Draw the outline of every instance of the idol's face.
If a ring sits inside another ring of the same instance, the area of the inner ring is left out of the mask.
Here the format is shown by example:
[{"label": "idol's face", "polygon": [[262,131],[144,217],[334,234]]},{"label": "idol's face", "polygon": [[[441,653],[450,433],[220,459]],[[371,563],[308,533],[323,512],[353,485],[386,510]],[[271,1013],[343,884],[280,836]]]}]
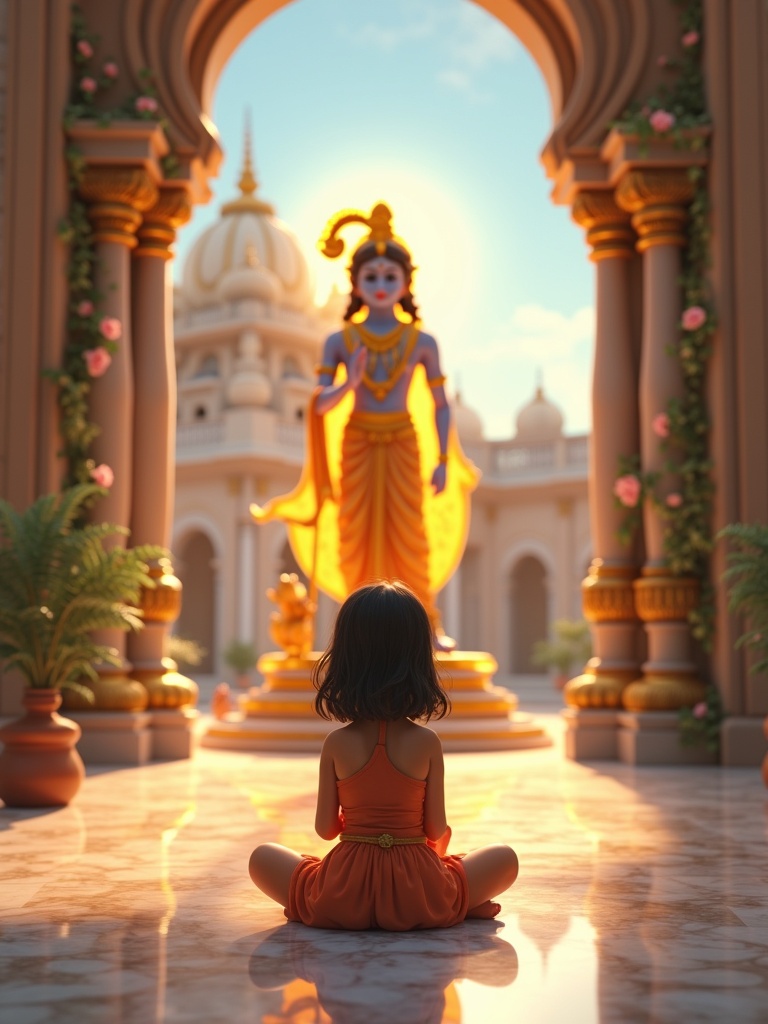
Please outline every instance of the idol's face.
[{"label": "idol's face", "polygon": [[378,257],[365,263],[358,272],[354,285],[355,292],[371,311],[383,311],[391,308],[407,293],[408,289],[405,272],[400,264],[385,257]]}]

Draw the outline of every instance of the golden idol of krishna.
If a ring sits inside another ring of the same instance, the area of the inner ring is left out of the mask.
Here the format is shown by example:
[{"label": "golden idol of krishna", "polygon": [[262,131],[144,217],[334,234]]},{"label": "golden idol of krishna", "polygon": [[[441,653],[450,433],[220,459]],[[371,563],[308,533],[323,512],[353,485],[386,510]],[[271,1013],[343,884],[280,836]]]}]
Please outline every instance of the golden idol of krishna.
[{"label": "golden idol of krishna", "polygon": [[463,553],[469,522],[469,496],[477,481],[477,470],[464,458],[451,419],[436,339],[421,329],[411,288],[414,268],[409,250],[392,234],[390,209],[380,202],[368,217],[358,212],[344,212],[330,222],[320,244],[325,255],[334,259],[343,253],[344,243],[337,233],[347,224],[362,223],[370,230],[353,254],[349,269],[352,290],[342,329],[327,337],[307,418],[307,453],[301,480],[293,493],[250,508],[257,523],[276,518],[285,521],[294,555],[312,584],[340,602],[361,585],[374,580],[404,580],[418,596],[430,615],[437,649],[451,650],[456,643],[443,632],[434,597],[451,576]]}]

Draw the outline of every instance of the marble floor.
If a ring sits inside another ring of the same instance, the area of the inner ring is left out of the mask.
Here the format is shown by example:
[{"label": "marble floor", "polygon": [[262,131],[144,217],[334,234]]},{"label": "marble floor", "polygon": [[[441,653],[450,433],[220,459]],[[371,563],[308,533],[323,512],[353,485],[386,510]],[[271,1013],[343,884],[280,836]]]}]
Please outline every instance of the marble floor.
[{"label": "marble floor", "polygon": [[284,922],[281,911],[252,887],[245,868],[250,850],[261,841],[277,840],[305,852],[321,853],[330,846],[312,831],[316,763],[311,756],[286,757],[202,750],[190,761],[154,764],[138,769],[92,769],[71,807],[45,812],[0,809],[0,1023],[5,1024],[140,1024],[182,1022],[276,1024],[540,1024],[710,1022],[748,1024],[768,1019],[768,795],[756,769],[656,768],[570,763],[564,759],[558,716],[542,714],[556,741],[550,748],[491,754],[458,754],[447,757],[447,802],[457,850],[502,840],[517,848],[521,865],[519,882],[503,896],[499,922],[472,921],[446,931],[403,934],[323,932]]}]

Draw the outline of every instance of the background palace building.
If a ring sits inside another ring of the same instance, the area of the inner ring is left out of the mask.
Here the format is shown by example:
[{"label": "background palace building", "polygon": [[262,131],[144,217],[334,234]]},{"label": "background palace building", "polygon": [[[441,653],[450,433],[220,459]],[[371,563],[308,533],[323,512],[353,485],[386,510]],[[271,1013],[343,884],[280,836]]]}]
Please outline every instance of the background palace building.
[{"label": "background palace building", "polygon": [[[271,605],[265,594],[282,572],[299,571],[280,522],[257,527],[248,512],[250,502],[260,503],[295,486],[304,460],[304,418],[324,337],[340,325],[347,297],[335,291],[323,306],[316,305],[310,270],[297,238],[255,187],[247,138],[240,197],[223,205],[219,219],[195,240],[174,293],[174,331],[179,392],[176,452],[176,498],[173,543],[176,571],[184,586],[184,602],[175,632],[198,642],[208,651],[199,670],[223,675],[227,670],[221,655],[231,641],[251,642],[260,653],[274,646],[268,635]],[[581,619],[580,585],[591,561],[587,495],[587,435],[565,436],[562,414],[538,386],[532,400],[516,413],[513,436],[509,440],[485,441],[481,417],[455,393],[451,409],[464,450],[483,474],[473,498],[470,534],[461,566],[439,597],[446,630],[463,648],[495,651],[502,673],[528,673],[532,644],[548,636],[554,618]],[[335,615],[335,604],[321,596],[316,641],[323,647]]]}]

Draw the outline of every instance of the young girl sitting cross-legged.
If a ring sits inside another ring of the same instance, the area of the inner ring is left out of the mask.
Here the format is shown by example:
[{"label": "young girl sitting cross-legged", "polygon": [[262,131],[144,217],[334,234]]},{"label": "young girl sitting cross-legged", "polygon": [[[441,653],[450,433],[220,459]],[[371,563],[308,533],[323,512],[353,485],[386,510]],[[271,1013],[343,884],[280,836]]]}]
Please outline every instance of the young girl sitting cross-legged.
[{"label": "young girl sitting cross-legged", "polygon": [[365,586],[351,594],[339,611],[332,641],[315,668],[316,709],[323,717],[348,724],[326,736],[320,759],[316,830],[323,839],[340,839],[324,858],[302,855],[277,844],[260,845],[252,853],[248,870],[255,885],[285,908],[286,918],[319,928],[405,930],[453,926],[468,917],[495,917],[501,907],[490,899],[513,885],[518,873],[518,857],[508,845],[491,845],[458,857],[446,854],[451,833],[445,818],[443,752],[437,734],[413,720],[446,715],[450,705],[436,674],[431,624],[418,598],[402,583],[382,582]]}]

